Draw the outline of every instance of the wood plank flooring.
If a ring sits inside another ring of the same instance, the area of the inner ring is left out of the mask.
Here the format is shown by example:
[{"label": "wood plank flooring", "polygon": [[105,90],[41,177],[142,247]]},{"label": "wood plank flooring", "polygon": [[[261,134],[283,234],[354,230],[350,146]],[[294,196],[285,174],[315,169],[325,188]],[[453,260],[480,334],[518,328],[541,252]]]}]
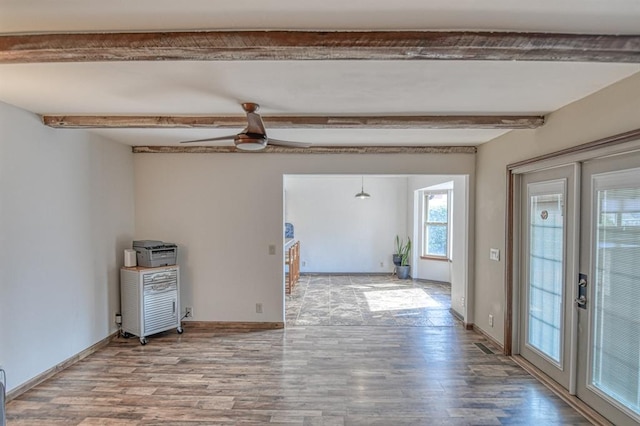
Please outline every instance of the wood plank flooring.
[{"label": "wood plank flooring", "polygon": [[508,358],[503,356],[482,336],[453,323],[444,326],[426,325],[290,325],[280,330],[215,330],[185,325],[185,334],[179,335],[173,331],[150,337],[147,346],[141,346],[136,338],[118,338],[105,348],[77,363],[11,402],[7,406],[8,425],[227,425],[231,424],[314,425],[588,425],[586,420]]}]

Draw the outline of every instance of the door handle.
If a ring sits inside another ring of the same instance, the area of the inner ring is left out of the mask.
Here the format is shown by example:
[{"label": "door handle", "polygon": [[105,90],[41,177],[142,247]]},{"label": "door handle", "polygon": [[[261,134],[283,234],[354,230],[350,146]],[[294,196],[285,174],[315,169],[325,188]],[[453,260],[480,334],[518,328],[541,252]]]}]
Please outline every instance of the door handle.
[{"label": "door handle", "polygon": [[578,279],[578,296],[575,300],[576,306],[581,309],[587,309],[587,292],[588,278],[586,274],[579,274]]}]

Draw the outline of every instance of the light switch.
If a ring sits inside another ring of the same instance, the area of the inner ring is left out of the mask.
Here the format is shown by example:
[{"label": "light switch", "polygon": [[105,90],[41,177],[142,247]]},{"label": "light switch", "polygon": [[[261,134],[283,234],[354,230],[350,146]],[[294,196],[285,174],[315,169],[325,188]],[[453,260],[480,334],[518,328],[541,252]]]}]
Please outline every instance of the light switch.
[{"label": "light switch", "polygon": [[276,246],[272,244],[273,245],[269,245],[268,248],[269,255],[275,255],[276,253]]},{"label": "light switch", "polygon": [[490,260],[497,261],[501,260],[500,259],[500,251],[499,249],[491,248],[490,251],[490,257],[489,255]]}]

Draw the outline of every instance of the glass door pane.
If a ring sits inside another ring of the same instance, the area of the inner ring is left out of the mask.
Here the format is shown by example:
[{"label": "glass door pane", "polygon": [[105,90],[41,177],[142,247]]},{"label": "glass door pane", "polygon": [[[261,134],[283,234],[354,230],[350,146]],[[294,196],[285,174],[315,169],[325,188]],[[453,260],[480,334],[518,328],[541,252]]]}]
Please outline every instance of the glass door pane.
[{"label": "glass door pane", "polygon": [[[560,364],[562,357],[562,337],[564,270],[564,182],[557,182],[553,184],[544,184],[546,191],[542,193],[535,193],[529,196],[529,256],[528,319],[527,345],[531,346],[556,364]],[[538,188],[530,188],[534,191]]]},{"label": "glass door pane", "polygon": [[594,178],[596,207],[594,226],[594,244],[593,308],[591,342],[591,385],[636,414],[640,414],[640,285],[640,190],[639,180],[640,169],[614,174],[608,174]]}]

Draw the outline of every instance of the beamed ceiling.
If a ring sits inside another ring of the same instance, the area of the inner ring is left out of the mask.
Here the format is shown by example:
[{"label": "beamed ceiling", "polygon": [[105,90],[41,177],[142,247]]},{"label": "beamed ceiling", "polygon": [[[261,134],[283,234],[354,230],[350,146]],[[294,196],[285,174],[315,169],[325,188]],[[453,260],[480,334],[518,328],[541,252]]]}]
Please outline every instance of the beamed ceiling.
[{"label": "beamed ceiling", "polygon": [[[413,1],[383,2],[378,0],[349,2],[328,1],[312,5],[290,0],[257,3],[248,1],[136,1],[35,1],[0,0],[0,100],[40,115],[44,125],[59,129],[86,129],[145,152],[185,150],[200,152],[228,152],[233,143],[224,141],[184,146],[179,141],[236,134],[247,124],[241,102],[258,102],[269,136],[314,144],[313,152],[369,152],[373,147],[390,153],[407,146],[417,152],[440,152],[469,149],[511,131],[528,131],[544,125],[544,116],[640,71],[640,3],[634,0],[541,1],[523,5],[505,0],[487,2]],[[287,152],[282,147],[271,152]]]}]

